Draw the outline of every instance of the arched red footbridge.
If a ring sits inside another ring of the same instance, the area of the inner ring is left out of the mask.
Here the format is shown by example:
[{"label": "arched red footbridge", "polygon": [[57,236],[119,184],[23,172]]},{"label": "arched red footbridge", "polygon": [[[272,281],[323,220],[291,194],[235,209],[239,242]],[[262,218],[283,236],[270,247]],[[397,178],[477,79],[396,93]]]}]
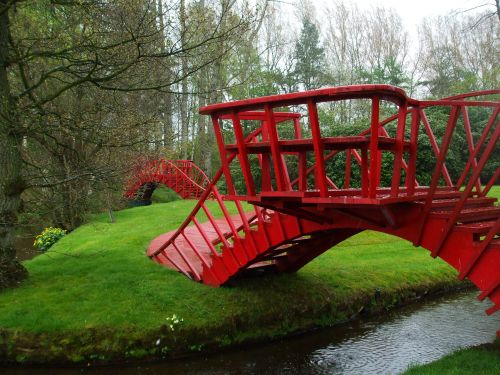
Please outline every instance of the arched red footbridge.
[{"label": "arched red footbridge", "polygon": [[210,183],[210,181],[206,174],[191,160],[180,160],[152,159],[138,162],[129,175],[130,176],[126,184],[126,189],[124,195],[125,198],[142,202],[147,204],[151,202],[151,196],[158,185],[162,184],[176,192],[183,199],[200,199]]},{"label": "arched red footbridge", "polygon": [[[266,268],[281,272],[294,272],[336,244],[364,230],[384,232],[407,240],[430,251],[433,257],[440,257],[457,269],[459,279],[469,278],[481,291],[480,299],[490,298],[494,305],[486,313],[491,314],[500,309],[500,209],[488,193],[500,176],[498,141],[499,134],[500,90],[481,91],[437,100],[416,100],[408,97],[402,89],[387,85],[359,85],[331,88],[217,104],[201,108],[200,113],[211,116],[221,158],[222,167],[205,189],[194,209],[178,230],[161,235],[152,241],[147,253],[154,261],[176,270],[193,280],[217,287],[245,272]],[[221,217],[217,218],[206,205],[208,195],[215,197]],[[349,134],[349,124],[366,124],[366,129],[355,135]],[[464,146],[461,150],[463,163],[459,163],[453,144],[461,139]],[[215,186],[221,179],[227,189],[223,195]]]}]

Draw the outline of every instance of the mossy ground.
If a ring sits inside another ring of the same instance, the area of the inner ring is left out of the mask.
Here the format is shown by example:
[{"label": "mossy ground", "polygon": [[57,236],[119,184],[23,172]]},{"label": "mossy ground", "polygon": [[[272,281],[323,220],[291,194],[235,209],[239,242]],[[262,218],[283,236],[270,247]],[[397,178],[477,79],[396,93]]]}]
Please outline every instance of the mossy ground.
[{"label": "mossy ground", "polygon": [[[211,349],[284,335],[318,326],[331,325],[350,318],[361,310],[375,310],[389,307],[428,291],[457,286],[456,271],[440,260],[433,260],[425,250],[413,247],[410,243],[381,233],[365,232],[349,239],[322,255],[295,274],[273,275],[239,280],[229,287],[215,288],[192,282],[180,274],[150,261],[144,254],[150,240],[160,234],[177,228],[191,210],[195,201],[180,201],[124,210],[116,213],[116,224],[109,223],[107,214],[98,215],[90,221],[62,239],[46,253],[24,263],[31,276],[17,288],[0,292],[0,361],[34,362],[100,360],[105,361],[141,357],[160,357],[204,349]],[[167,319],[175,314],[184,320],[172,330]]]}]

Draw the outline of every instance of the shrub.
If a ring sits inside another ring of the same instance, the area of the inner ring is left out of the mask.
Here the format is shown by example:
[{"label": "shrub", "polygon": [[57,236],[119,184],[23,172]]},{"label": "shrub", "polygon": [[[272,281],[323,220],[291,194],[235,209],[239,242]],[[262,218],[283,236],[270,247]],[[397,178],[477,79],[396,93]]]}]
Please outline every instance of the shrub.
[{"label": "shrub", "polygon": [[43,230],[42,233],[36,236],[33,246],[40,251],[46,251],[55,243],[61,238],[65,236],[67,231],[60,228],[48,227]]}]

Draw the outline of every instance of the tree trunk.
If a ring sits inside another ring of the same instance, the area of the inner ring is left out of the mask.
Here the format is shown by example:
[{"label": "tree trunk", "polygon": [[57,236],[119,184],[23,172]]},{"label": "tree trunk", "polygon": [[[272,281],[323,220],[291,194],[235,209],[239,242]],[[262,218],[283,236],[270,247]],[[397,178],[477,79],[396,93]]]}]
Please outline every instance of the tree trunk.
[{"label": "tree trunk", "polygon": [[[173,111],[173,98],[171,93],[167,92],[162,97],[164,103],[160,102],[160,110],[162,121],[162,146],[170,150],[173,148],[173,140],[174,136],[172,119]],[[166,45],[166,40],[167,36],[165,31],[165,27],[163,5],[163,0],[158,0],[158,15],[160,26],[161,35],[160,46],[160,50],[163,54],[167,54]],[[166,77],[166,81],[173,80],[171,68],[171,63],[168,58],[167,62],[168,64],[165,71],[161,73]]]},{"label": "tree trunk", "polygon": [[[188,88],[187,83],[188,69],[186,56],[181,56],[181,74],[183,78],[181,84],[180,107],[181,133],[181,151],[183,159],[187,159],[188,151],[188,111],[187,94]],[[181,0],[180,5],[180,19],[181,41],[182,49],[186,48],[186,35],[187,31],[186,26],[186,19],[185,0]]]},{"label": "tree trunk", "polygon": [[[26,187],[21,174],[22,160],[21,154],[22,136],[18,130],[17,118],[15,112],[15,103],[11,96],[7,73],[8,59],[9,21],[7,10],[0,15],[0,172],[0,289],[14,285],[21,280],[26,277],[27,273],[24,267],[17,261],[14,244],[15,236],[15,228],[17,221],[17,215],[21,205],[21,194]],[[0,0],[0,8],[6,7],[6,1]]]}]

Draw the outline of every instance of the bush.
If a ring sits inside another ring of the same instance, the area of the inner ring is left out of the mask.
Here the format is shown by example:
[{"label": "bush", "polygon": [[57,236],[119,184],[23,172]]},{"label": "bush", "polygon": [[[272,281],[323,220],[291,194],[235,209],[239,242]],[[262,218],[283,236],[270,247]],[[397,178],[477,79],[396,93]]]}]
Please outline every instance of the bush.
[{"label": "bush", "polygon": [[61,238],[65,236],[67,232],[66,230],[60,228],[48,227],[43,230],[42,233],[36,236],[33,246],[40,251],[46,251],[55,243]]}]

